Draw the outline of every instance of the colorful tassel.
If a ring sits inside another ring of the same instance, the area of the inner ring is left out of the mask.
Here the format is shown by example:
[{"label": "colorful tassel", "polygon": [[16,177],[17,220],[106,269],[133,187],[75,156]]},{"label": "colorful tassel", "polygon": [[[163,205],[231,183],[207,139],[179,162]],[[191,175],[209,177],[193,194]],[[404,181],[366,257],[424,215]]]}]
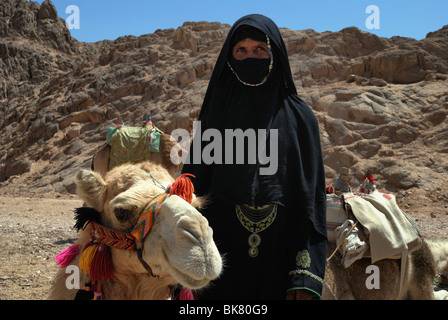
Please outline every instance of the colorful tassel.
[{"label": "colorful tassel", "polygon": [[[92,300],[103,300],[103,297],[101,287],[101,283],[102,282],[98,281],[94,289],[93,296]],[[93,283],[95,283],[94,281]]]},{"label": "colorful tassel", "polygon": [[87,207],[81,207],[74,210],[75,214],[75,222],[76,220],[74,227],[77,231],[84,230],[90,222],[97,222],[101,220],[100,212],[93,208]]},{"label": "colorful tassel", "polygon": [[108,248],[104,244],[100,244],[96,253],[90,265],[90,270],[89,270],[91,281],[100,281],[104,279],[108,279],[114,277],[113,271],[113,267],[110,255]]},{"label": "colorful tassel", "polygon": [[58,266],[62,268],[66,268],[74,259],[80,252],[80,247],[78,244],[74,244],[65,249],[56,256],[55,255],[55,260]]},{"label": "colorful tassel", "polygon": [[78,266],[80,270],[85,272],[90,274],[90,270],[92,262],[98,250],[98,246],[97,244],[93,244],[84,249],[80,258],[79,264]]},{"label": "colorful tassel", "polygon": [[186,288],[184,288],[180,291],[178,300],[195,300],[194,296],[190,289]]},{"label": "colorful tassel", "polygon": [[94,294],[93,292],[94,296],[92,300],[103,300],[102,296],[102,292],[100,290],[99,292],[94,292]]},{"label": "colorful tassel", "polygon": [[183,174],[179,177],[167,188],[166,192],[170,194],[170,195],[174,194],[182,198],[189,203],[191,203],[192,199],[193,199],[194,187],[191,181],[188,177],[188,176],[195,177],[195,176],[191,174],[187,173]]}]

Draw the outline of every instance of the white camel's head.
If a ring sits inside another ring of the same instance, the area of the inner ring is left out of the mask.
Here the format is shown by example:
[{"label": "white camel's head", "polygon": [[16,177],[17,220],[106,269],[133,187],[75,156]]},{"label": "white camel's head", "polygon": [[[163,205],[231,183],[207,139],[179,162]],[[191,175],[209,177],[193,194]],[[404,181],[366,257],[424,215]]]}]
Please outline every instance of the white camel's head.
[{"label": "white camel's head", "polygon": [[[150,162],[135,165],[126,164],[113,169],[104,178],[98,173],[88,170],[84,170],[78,173],[76,179],[79,197],[99,213],[99,223],[103,226],[122,234],[136,234],[136,227],[145,217],[150,220],[154,218],[147,233],[142,231],[135,239],[135,249],[142,249],[140,260],[138,256],[138,250],[127,250],[111,247],[112,262],[115,274],[132,274],[147,273],[148,269],[165,282],[171,284],[179,283],[188,288],[195,289],[204,287],[212,280],[219,276],[222,270],[222,259],[213,240],[213,233],[207,221],[194,206],[201,206],[202,199],[193,197],[191,204],[177,195],[171,195],[157,204],[157,213],[153,214],[152,208],[142,215],[149,203],[165,192],[165,187],[173,183],[173,179],[163,167]],[[90,232],[91,227],[84,230]]]}]

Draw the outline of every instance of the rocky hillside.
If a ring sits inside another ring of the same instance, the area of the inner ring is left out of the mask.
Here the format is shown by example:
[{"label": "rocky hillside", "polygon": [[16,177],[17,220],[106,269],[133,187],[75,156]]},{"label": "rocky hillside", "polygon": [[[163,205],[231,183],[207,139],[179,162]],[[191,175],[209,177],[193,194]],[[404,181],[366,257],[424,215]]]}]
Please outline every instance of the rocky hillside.
[{"label": "rocky hillside", "polygon": [[[91,44],[79,42],[73,38],[51,2],[47,0],[42,5],[24,0],[2,0],[0,12],[0,137],[2,144],[0,151],[0,195],[69,195],[75,192],[73,177],[79,169],[89,167],[92,156],[105,140],[107,128],[116,124],[120,117],[129,125],[143,124],[145,115],[151,115],[156,125],[168,133],[176,127],[191,128],[191,121],[196,119],[216,59],[230,26],[218,23],[187,22],[177,29],[160,30],[140,37],[129,36]],[[318,33],[312,30],[281,30],[288,50],[294,79],[301,97],[312,107],[320,123],[327,177],[330,183],[343,165],[350,168],[354,186],[367,174],[374,174],[379,186],[405,196],[422,191],[430,201],[438,201],[447,213],[448,147],[448,25],[440,30],[430,33],[422,40],[398,37],[387,39],[350,27],[337,32]]]}]

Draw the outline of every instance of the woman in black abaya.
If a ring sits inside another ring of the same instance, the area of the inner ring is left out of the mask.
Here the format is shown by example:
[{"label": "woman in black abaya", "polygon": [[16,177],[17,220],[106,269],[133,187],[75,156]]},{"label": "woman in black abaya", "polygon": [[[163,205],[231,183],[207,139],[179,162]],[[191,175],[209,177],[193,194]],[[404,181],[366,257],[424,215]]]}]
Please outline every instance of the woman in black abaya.
[{"label": "woman in black abaya", "polygon": [[[238,20],[230,30],[218,59],[207,90],[199,117],[202,132],[211,128],[219,130],[224,140],[226,129],[267,130],[266,147],[271,163],[267,164],[256,156],[256,163],[248,161],[251,150],[248,145],[234,147],[234,154],[243,150],[245,154],[245,164],[236,164],[237,161],[207,164],[203,162],[185,164],[182,172],[195,174],[196,178],[192,179],[197,195],[210,195],[211,203],[202,211],[213,229],[215,241],[226,262],[222,276],[201,293],[200,299],[295,299],[320,298],[325,267],[326,233],[325,210],[325,181],[318,123],[311,109],[298,97],[293,81],[286,49],[279,30],[273,21],[263,15],[248,15]],[[192,151],[195,143],[201,143],[202,151],[208,143],[193,140]],[[272,165],[267,175],[259,170]],[[269,148],[277,145],[277,153]]]}]

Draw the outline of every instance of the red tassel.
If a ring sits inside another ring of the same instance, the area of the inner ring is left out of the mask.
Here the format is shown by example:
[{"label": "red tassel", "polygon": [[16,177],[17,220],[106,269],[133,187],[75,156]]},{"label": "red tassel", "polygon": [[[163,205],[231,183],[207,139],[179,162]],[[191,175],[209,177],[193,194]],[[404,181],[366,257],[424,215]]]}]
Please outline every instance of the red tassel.
[{"label": "red tassel", "polygon": [[55,260],[58,266],[62,268],[66,268],[74,259],[80,252],[80,247],[77,243],[65,249],[56,256],[55,255]]},{"label": "red tassel", "polygon": [[364,180],[368,179],[370,183],[374,184],[374,177],[373,175],[369,175],[365,177],[364,178],[362,181],[366,181]]},{"label": "red tassel", "polygon": [[193,199],[194,187],[191,181],[188,177],[188,176],[195,177],[195,176],[191,174],[187,173],[183,174],[174,181],[172,185],[168,187],[169,193],[170,195],[174,194],[182,198],[189,203],[191,203],[192,199]]},{"label": "red tassel", "polygon": [[90,269],[90,277],[92,281],[100,281],[104,279],[108,279],[113,277],[113,267],[110,255],[108,249],[104,244],[99,244],[98,251],[95,255],[92,261]]}]

